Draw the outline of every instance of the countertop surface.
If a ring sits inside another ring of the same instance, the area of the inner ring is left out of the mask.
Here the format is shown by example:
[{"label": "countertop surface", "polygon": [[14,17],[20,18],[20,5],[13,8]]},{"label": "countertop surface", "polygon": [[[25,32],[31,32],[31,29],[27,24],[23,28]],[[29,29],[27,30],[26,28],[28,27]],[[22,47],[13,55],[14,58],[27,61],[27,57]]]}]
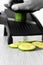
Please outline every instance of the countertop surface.
[{"label": "countertop surface", "polygon": [[[8,38],[3,36],[3,31],[4,31],[3,27],[0,27],[0,65],[43,65],[43,50],[38,50],[40,49],[33,51],[23,52],[17,49],[12,49],[8,47],[7,39]],[[41,36],[39,36],[39,39],[40,40],[41,40]],[[37,37],[34,38],[37,38],[38,39]],[[15,42],[15,39],[14,40]]]}]

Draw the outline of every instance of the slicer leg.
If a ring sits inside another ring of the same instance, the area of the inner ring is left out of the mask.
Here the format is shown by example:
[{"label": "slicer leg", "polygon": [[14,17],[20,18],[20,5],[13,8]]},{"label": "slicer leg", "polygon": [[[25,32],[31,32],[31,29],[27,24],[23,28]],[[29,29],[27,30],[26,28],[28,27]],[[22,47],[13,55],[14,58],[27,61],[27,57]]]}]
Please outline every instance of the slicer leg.
[{"label": "slicer leg", "polygon": [[8,39],[8,45],[13,43],[13,39],[12,36],[9,36]]},{"label": "slicer leg", "polygon": [[7,36],[6,26],[5,28],[4,26],[4,36]]},{"label": "slicer leg", "polygon": [[10,31],[9,26],[6,26],[5,29],[5,35],[7,31],[8,41],[8,45],[13,43],[13,39],[11,34]]}]

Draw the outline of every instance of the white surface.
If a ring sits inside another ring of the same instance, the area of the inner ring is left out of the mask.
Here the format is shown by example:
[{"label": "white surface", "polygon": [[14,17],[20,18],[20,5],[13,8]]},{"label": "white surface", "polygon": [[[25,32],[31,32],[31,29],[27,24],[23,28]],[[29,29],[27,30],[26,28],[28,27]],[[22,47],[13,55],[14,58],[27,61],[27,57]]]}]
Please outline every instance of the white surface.
[{"label": "white surface", "polygon": [[[7,37],[4,37],[3,34],[4,30],[4,26],[1,26],[0,24],[0,65],[43,65],[43,50],[39,50],[28,52],[23,52],[17,49],[12,49],[8,47],[7,41]],[[35,39],[33,38],[38,39],[38,37],[40,41],[41,40],[41,36],[37,37],[38,36],[34,37],[29,37],[29,39]],[[21,38],[22,38],[22,37],[21,36]],[[20,39],[20,38],[19,37],[19,39]],[[15,39],[14,40],[15,42]],[[18,39],[17,38],[17,40],[18,40]]]}]

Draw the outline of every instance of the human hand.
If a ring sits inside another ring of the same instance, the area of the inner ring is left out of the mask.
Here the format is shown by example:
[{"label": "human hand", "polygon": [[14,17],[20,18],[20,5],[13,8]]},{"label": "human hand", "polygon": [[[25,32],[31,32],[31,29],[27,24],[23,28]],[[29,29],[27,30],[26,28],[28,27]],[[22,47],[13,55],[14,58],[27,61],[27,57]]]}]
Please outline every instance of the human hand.
[{"label": "human hand", "polygon": [[24,0],[24,2],[23,3],[13,4],[12,7],[13,10],[23,10],[21,9],[26,10],[24,9],[29,10],[38,10],[42,8],[43,8],[43,0]]}]

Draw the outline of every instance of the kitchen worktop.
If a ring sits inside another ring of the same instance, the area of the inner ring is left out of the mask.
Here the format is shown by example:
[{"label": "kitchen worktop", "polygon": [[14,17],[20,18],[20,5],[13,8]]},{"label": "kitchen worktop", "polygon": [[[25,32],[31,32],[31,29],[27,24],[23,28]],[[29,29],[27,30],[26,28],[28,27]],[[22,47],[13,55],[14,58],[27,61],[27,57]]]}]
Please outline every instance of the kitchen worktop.
[{"label": "kitchen worktop", "polygon": [[[43,50],[38,50],[40,49],[33,51],[23,52],[17,49],[12,49],[8,47],[7,41],[7,37],[4,37],[3,34],[3,29],[4,31],[3,26],[1,27],[0,25],[0,65],[43,65]],[[41,40],[41,36],[37,37],[35,37],[34,38],[38,39],[38,37],[40,41]],[[33,37],[29,37],[29,38],[33,38]],[[15,39],[14,40],[15,42]]]}]

